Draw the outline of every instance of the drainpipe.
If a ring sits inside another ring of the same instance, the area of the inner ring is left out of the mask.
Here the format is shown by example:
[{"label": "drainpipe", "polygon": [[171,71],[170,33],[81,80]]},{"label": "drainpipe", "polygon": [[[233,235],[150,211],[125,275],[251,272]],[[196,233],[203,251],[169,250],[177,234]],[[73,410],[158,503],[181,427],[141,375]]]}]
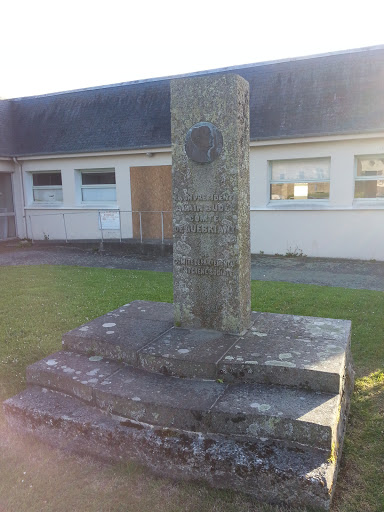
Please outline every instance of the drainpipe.
[{"label": "drainpipe", "polygon": [[23,206],[22,204],[23,210],[23,217],[25,230],[25,234],[26,238],[29,238],[28,233],[28,225],[25,212],[25,204],[26,206],[25,197],[25,193],[24,180],[22,167],[22,163],[18,161],[16,157],[12,157],[14,164],[19,166],[20,171],[20,175],[22,192],[22,196]]}]

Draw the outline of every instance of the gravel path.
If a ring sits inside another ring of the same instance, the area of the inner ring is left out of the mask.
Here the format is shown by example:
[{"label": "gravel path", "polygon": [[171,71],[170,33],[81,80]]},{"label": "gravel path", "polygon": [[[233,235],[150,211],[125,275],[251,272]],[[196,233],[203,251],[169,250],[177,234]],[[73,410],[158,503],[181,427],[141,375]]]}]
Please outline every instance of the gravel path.
[{"label": "gravel path", "polygon": [[[140,270],[147,270],[172,272],[172,256],[167,249],[163,255],[154,250],[152,254],[142,254],[134,253],[129,245],[116,245],[106,244],[104,250],[100,252],[98,244],[52,244],[36,243],[32,245],[20,246],[19,242],[0,242],[0,266],[51,264],[52,265],[76,265],[80,266]],[[300,257],[291,258],[274,256],[258,255],[252,255],[251,275],[253,280],[272,281],[280,281],[373,290],[384,291],[384,262]]]},{"label": "gravel path", "polygon": [[293,258],[264,256],[252,256],[252,279],[256,280],[275,281],[285,281],[295,283],[301,283],[359,289],[367,289],[371,290],[384,291],[384,262],[338,259],[319,258],[297,257]]},{"label": "gravel path", "polygon": [[155,254],[143,255],[130,252],[129,248],[122,246],[108,247],[101,251],[98,245],[84,244],[82,246],[69,244],[63,245],[42,244],[34,243],[36,244],[21,247],[10,244],[6,247],[2,248],[0,243],[0,266],[5,265],[38,265],[42,264],[59,265],[73,265],[89,267],[96,267],[139,270],[148,270],[172,272],[172,255],[167,255],[163,256]]}]

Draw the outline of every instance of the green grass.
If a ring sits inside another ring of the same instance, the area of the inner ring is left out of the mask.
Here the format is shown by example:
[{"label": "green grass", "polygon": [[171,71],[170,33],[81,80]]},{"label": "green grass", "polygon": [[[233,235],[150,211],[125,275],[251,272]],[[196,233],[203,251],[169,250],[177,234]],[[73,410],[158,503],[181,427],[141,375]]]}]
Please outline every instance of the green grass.
[{"label": "green grass", "polygon": [[[260,505],[249,497],[235,493],[209,489],[203,485],[171,482],[151,475],[146,469],[133,464],[111,466],[53,451],[37,441],[18,436],[8,429],[0,412],[0,512],[77,512],[148,512],[154,509],[158,512],[248,512],[275,511],[283,509]],[[61,348],[62,333],[135,299],[172,302],[172,275],[167,273],[87,268],[42,266],[38,267],[0,267],[0,401],[25,388],[25,366]],[[333,512],[378,512],[384,510],[384,293],[380,292],[269,282],[252,282],[252,310],[348,319],[353,323],[352,347],[357,377],[335,498],[332,508]]]}]

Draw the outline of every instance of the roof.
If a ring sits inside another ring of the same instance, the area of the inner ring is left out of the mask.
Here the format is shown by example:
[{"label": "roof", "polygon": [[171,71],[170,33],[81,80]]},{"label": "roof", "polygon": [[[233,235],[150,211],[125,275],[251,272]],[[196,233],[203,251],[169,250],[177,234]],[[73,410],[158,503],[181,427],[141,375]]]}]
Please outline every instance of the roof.
[{"label": "roof", "polygon": [[12,133],[12,124],[11,107],[12,103],[11,100],[1,100],[0,103],[0,156],[9,156],[13,154]]},{"label": "roof", "polygon": [[[201,72],[183,76],[198,76],[203,74],[236,73],[244,77],[250,84],[250,140],[261,140],[373,132],[384,131],[384,45],[375,47],[296,59],[247,65]],[[0,155],[12,150],[14,156],[41,155],[167,147],[171,146],[170,113],[170,80],[178,77],[168,77],[47,95],[6,100],[7,106],[0,100]],[[11,103],[12,128],[11,141],[8,130]]]}]

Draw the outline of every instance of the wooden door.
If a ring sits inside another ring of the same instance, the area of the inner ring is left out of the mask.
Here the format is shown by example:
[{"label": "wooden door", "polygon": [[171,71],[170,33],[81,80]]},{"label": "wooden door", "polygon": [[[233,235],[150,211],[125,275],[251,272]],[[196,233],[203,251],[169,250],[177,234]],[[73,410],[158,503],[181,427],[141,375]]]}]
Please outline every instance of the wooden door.
[{"label": "wooden door", "polygon": [[137,212],[141,212],[141,222],[142,238],[149,240],[162,240],[162,217],[161,212],[163,212],[163,225],[164,239],[172,239],[172,179],[171,166],[144,166],[130,168],[131,190],[133,229],[133,237],[140,240],[140,214]]}]

